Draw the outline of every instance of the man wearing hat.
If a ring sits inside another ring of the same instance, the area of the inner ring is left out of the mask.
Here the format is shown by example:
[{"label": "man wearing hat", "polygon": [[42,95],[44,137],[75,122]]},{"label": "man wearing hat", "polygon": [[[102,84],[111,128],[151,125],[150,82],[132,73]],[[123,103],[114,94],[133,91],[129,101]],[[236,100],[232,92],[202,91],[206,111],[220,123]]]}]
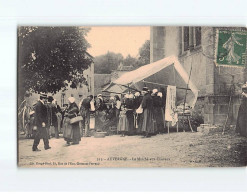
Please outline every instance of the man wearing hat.
[{"label": "man wearing hat", "polygon": [[44,147],[46,150],[51,148],[49,145],[48,137],[46,128],[47,124],[47,109],[45,105],[45,101],[47,97],[47,95],[43,93],[40,93],[40,98],[35,107],[35,122],[34,130],[37,131],[35,136],[32,148],[33,151],[40,151],[37,147],[39,144],[41,138],[43,138],[44,143]]},{"label": "man wearing hat", "polygon": [[242,87],[242,94],[243,98],[241,104],[239,108],[236,127],[236,132],[243,136],[247,137],[247,81]]}]

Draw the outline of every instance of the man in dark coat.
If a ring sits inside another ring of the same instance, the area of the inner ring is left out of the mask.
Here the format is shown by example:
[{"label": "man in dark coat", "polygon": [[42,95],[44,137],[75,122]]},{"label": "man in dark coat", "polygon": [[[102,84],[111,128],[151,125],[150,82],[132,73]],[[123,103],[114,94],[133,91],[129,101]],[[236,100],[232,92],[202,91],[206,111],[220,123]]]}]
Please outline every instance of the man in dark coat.
[{"label": "man in dark coat", "polygon": [[144,137],[149,137],[150,135],[150,134],[154,133],[153,113],[153,100],[149,91],[147,87],[144,87],[142,93],[144,96],[141,104],[143,109],[143,117],[142,132],[146,133]]},{"label": "man in dark coat", "polygon": [[51,102],[54,100],[52,96],[49,96],[48,99],[47,109],[48,115],[48,123],[47,125],[49,134],[47,135],[52,136],[58,139],[59,138],[58,129],[58,124],[57,115],[56,115],[58,111],[57,110],[56,105]]},{"label": "man in dark coat", "polygon": [[83,118],[82,125],[82,127],[85,131],[85,137],[89,137],[90,123],[90,112],[91,104],[90,104],[93,98],[93,96],[91,95],[89,96],[82,101],[80,109],[80,113]]},{"label": "man in dark coat", "polygon": [[34,141],[32,148],[33,151],[41,151],[36,147],[39,145],[40,139],[44,138],[43,139],[44,145],[45,150],[52,148],[49,145],[48,136],[46,128],[47,122],[47,109],[45,105],[44,106],[44,102],[48,96],[42,93],[40,95],[40,99],[37,103],[35,107],[35,119],[34,124],[35,122],[34,130],[36,130],[37,131],[35,136]]},{"label": "man in dark coat", "polygon": [[243,136],[247,137],[247,82],[242,88],[243,94],[242,92],[243,98],[241,104],[239,108],[238,115],[237,119],[236,132]]}]

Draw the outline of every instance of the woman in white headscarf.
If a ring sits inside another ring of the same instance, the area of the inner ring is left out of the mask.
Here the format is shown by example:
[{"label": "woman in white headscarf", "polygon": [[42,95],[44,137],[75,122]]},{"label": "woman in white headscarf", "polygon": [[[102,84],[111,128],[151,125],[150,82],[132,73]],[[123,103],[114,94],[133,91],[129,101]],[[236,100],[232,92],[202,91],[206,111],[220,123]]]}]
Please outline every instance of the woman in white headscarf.
[{"label": "woman in white headscarf", "polygon": [[78,122],[71,124],[70,125],[70,120],[75,117],[79,114],[79,109],[76,103],[75,104],[75,99],[74,97],[70,97],[68,98],[69,104],[67,111],[66,109],[65,118],[66,116],[65,120],[64,137],[65,141],[67,141],[67,145],[70,145],[71,141],[73,145],[74,144],[79,144],[79,143],[81,140],[80,130],[79,126],[79,122]]}]

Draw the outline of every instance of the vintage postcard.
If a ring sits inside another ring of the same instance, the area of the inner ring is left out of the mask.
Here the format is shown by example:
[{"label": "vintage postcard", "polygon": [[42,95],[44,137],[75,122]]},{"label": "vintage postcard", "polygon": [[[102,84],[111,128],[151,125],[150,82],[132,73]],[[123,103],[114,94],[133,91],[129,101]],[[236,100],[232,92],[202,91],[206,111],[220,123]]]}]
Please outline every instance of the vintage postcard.
[{"label": "vintage postcard", "polygon": [[18,145],[18,167],[138,167],[241,167],[247,165],[247,67],[247,29],[243,27],[171,26],[75,26],[68,27],[59,26],[18,26],[18,59],[17,63],[18,77],[17,139]]}]

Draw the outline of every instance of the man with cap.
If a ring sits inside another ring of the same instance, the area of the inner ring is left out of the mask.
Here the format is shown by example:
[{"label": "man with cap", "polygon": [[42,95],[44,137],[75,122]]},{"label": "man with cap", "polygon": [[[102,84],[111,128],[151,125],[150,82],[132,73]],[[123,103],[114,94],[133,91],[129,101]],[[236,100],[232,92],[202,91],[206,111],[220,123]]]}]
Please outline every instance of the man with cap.
[{"label": "man with cap", "polygon": [[35,107],[35,122],[34,130],[37,131],[35,136],[32,148],[33,151],[40,151],[37,147],[39,144],[41,138],[43,138],[44,146],[45,150],[52,148],[49,145],[48,136],[46,128],[47,126],[47,109],[45,105],[45,101],[47,97],[47,95],[43,93],[40,93],[40,98]]},{"label": "man with cap", "polygon": [[154,133],[153,113],[153,100],[149,91],[147,87],[143,87],[142,93],[143,95],[143,99],[141,105],[143,109],[143,116],[142,131],[145,134],[144,137],[149,137],[150,135],[150,134]]},{"label": "man with cap", "polygon": [[239,108],[236,127],[236,132],[241,135],[247,137],[247,81],[242,87],[242,94],[243,98],[241,104]]}]

